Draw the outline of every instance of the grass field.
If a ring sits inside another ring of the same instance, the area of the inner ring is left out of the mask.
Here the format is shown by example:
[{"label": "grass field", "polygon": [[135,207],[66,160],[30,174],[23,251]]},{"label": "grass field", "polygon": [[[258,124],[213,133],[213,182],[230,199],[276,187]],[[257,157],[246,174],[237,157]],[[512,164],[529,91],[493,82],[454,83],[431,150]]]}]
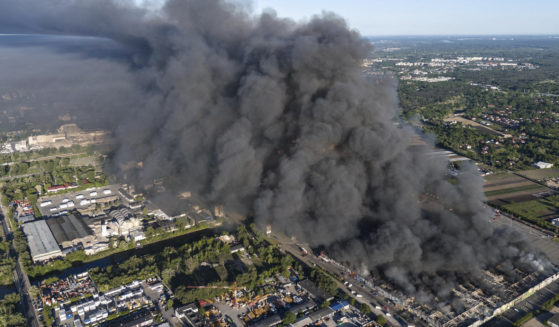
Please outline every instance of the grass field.
[{"label": "grass field", "polygon": [[518,202],[502,206],[518,216],[522,216],[531,219],[544,219],[548,216],[553,215],[557,212],[557,207],[545,199],[539,199],[537,200]]},{"label": "grass field", "polygon": [[533,200],[518,202],[514,202],[500,206],[502,210],[521,218],[526,221],[557,233],[559,232],[559,228],[556,226],[550,223],[550,219],[558,216],[559,210],[559,195],[552,195],[542,198]]}]

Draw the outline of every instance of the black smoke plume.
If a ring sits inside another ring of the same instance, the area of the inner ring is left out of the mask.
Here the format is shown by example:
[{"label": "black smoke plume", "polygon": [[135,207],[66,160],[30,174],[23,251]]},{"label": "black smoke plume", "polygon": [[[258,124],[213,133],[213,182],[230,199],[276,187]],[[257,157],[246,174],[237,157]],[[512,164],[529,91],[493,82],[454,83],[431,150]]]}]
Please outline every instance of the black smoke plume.
[{"label": "black smoke plume", "polygon": [[[82,78],[87,79],[101,64],[106,71],[114,67],[116,91],[103,86],[86,92],[90,101],[73,101],[77,115],[101,117],[116,138],[115,167],[128,162],[142,162],[142,168],[126,175],[141,186],[161,177],[169,190],[190,190],[211,204],[223,204],[227,210],[254,217],[260,225],[268,224],[313,246],[325,246],[334,257],[387,279],[406,292],[430,298],[446,299],[459,280],[480,281],[480,271],[497,265],[506,274],[514,275],[514,267],[531,265],[534,261],[521,237],[507,229],[498,229],[488,223],[490,212],[484,208],[480,177],[467,168],[460,174],[456,185],[450,183],[446,175],[446,163],[429,155],[427,148],[409,147],[414,132],[399,120],[396,82],[389,76],[365,79],[359,65],[372,49],[368,42],[336,15],[325,13],[302,23],[280,18],[273,13],[250,15],[243,5],[217,0],[168,0],[160,11],[150,11],[117,0],[0,0],[0,33],[32,33],[83,36],[110,39],[126,49],[118,59],[94,58],[67,49],[60,55],[76,61],[70,67],[82,67]],[[54,83],[65,76],[76,76],[72,69],[52,71]]]}]

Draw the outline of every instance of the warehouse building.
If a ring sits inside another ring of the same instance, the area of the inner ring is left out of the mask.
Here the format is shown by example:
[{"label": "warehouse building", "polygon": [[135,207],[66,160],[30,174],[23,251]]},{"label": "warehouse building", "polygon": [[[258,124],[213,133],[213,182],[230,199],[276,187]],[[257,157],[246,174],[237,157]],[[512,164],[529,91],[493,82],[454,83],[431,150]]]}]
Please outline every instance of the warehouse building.
[{"label": "warehouse building", "polygon": [[72,214],[48,219],[47,222],[54,237],[58,243],[62,248],[70,248],[80,244],[84,247],[90,246],[94,244],[96,239],[92,230],[87,225],[82,218]]},{"label": "warehouse building", "polygon": [[23,225],[23,231],[27,238],[32,258],[34,262],[38,262],[47,260],[58,257],[62,257],[63,255],[53,234],[49,228],[45,220],[38,220],[36,221],[29,222]]}]

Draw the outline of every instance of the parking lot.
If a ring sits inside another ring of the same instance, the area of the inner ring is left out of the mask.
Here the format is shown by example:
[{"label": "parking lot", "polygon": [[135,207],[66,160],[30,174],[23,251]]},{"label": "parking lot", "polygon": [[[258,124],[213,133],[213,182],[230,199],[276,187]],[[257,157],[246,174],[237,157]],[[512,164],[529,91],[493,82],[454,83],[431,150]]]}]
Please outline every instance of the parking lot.
[{"label": "parking lot", "polygon": [[37,202],[37,205],[40,211],[43,216],[57,216],[65,214],[74,209],[86,209],[93,205],[111,200],[120,198],[118,191],[118,185],[110,185],[103,187],[92,187],[84,190],[59,194],[49,195],[39,198]]},{"label": "parking lot", "polygon": [[559,242],[554,241],[552,237],[520,222],[512,219],[505,215],[501,214],[492,222],[498,226],[507,226],[519,231],[526,240],[537,249],[543,252],[554,265],[559,266]]}]

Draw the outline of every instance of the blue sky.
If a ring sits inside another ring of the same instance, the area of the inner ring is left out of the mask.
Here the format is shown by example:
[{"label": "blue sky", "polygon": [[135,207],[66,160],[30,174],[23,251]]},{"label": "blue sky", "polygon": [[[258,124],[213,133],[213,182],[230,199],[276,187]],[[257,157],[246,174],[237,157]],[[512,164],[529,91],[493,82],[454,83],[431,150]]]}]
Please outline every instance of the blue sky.
[{"label": "blue sky", "polygon": [[273,8],[281,17],[290,17],[297,20],[310,18],[315,14],[325,11],[331,11],[337,13],[346,19],[352,28],[359,30],[365,36],[384,35],[459,35],[486,34],[490,35],[501,34],[559,34],[559,0],[409,0],[255,0],[253,4],[256,14],[267,8]]}]

